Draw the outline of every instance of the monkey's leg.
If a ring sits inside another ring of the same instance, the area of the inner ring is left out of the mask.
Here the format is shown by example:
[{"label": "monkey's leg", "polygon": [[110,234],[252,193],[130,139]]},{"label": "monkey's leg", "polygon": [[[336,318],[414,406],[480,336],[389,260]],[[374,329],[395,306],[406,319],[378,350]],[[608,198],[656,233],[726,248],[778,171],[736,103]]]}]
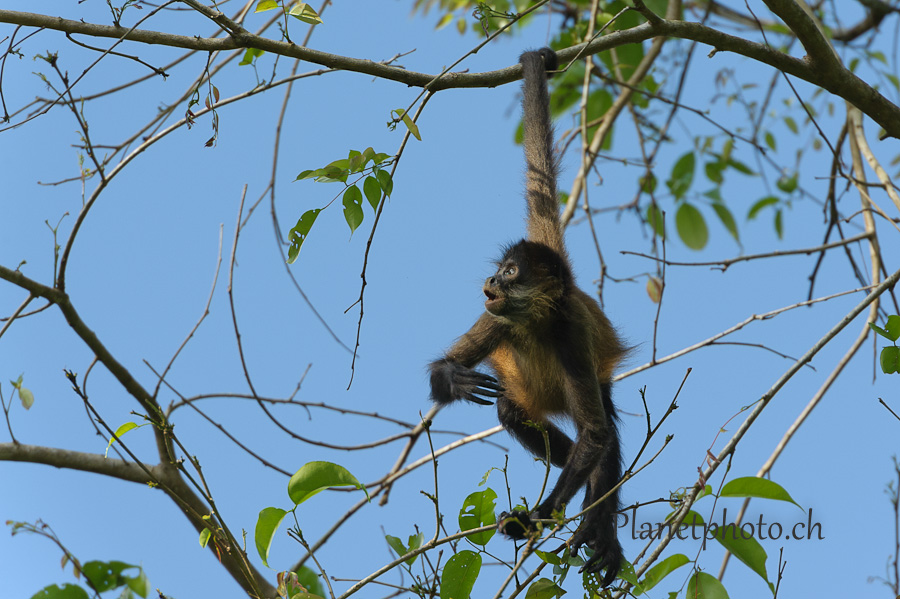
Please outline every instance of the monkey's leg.
[{"label": "monkey's leg", "polygon": [[[527,423],[532,420],[524,410],[505,396],[497,399],[498,416],[505,429],[528,450],[538,457],[546,459],[547,453],[544,436],[541,431]],[[559,467],[564,466],[573,445],[572,440],[564,433],[551,423],[544,421],[543,425],[546,431],[551,463]],[[524,511],[515,510],[511,513],[500,513],[500,532],[512,538],[521,540],[534,530],[530,514]]]},{"label": "monkey's leg", "polygon": [[588,429],[580,431],[578,436],[569,453],[568,458],[558,479],[553,489],[541,505],[535,509],[535,516],[541,519],[551,517],[552,511],[561,509],[564,505],[569,503],[572,498],[588,481],[589,476],[600,460],[603,453],[607,435],[604,427],[600,429]]},{"label": "monkey's leg", "polygon": [[[504,396],[497,399],[498,418],[503,426],[515,439],[536,456],[543,459],[547,459],[547,449],[544,439],[544,435],[535,427],[526,423],[533,419],[520,407]],[[550,462],[557,467],[564,467],[573,444],[572,440],[554,425],[548,422],[541,423],[546,430],[550,453]]]},{"label": "monkey's leg", "polygon": [[[616,531],[617,513],[619,506],[618,489],[585,514],[581,524],[570,542],[573,551],[584,543],[594,551],[593,555],[582,568],[583,572],[597,573],[605,567],[606,571],[602,585],[607,586],[614,580],[619,570],[623,555]],[[620,449],[617,437],[604,448],[599,461],[589,475],[583,507],[587,508],[601,498],[620,481],[621,475]]]}]

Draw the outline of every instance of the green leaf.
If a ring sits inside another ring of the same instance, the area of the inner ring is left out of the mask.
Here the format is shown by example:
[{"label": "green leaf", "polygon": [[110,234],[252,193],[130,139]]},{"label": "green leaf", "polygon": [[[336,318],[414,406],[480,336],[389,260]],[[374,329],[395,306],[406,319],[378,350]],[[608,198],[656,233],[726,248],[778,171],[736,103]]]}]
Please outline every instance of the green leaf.
[{"label": "green leaf", "polygon": [[381,186],[376,178],[371,176],[367,176],[364,182],[363,189],[367,200],[374,210],[376,211],[381,200],[382,192]]},{"label": "green leaf", "polygon": [[33,393],[29,389],[24,387],[20,385],[17,389],[18,394],[22,405],[24,409],[28,410],[33,405],[34,401],[34,397]]},{"label": "green leaf", "polygon": [[256,48],[247,48],[244,54],[242,59],[239,63],[239,66],[243,66],[247,65],[252,64],[253,60],[264,54],[264,51]]},{"label": "green leaf", "polygon": [[[496,517],[494,512],[497,495],[493,489],[488,488],[483,491],[473,492],[465,499],[459,514],[458,519],[461,532],[488,525],[496,524]],[[492,529],[470,534],[466,538],[478,545],[484,546],[494,535],[497,529]]]},{"label": "green leaf", "polygon": [[725,165],[723,163],[716,161],[712,161],[705,164],[705,172],[708,179],[712,182],[720,185],[724,179],[722,175],[722,171]]},{"label": "green leaf", "polygon": [[768,479],[750,476],[737,478],[730,481],[723,486],[718,497],[750,497],[770,499],[789,502],[797,506],[798,508],[803,509],[790,495],[782,486]]},{"label": "green leaf", "polygon": [[886,65],[888,64],[885,55],[880,51],[874,51],[866,50],[866,53],[869,57],[879,61]]},{"label": "green leaf", "polygon": [[681,239],[689,249],[699,250],[704,248],[708,241],[708,229],[703,216],[698,209],[687,203],[683,203],[678,209],[676,213],[676,228]]},{"label": "green leaf", "polygon": [[730,157],[727,161],[728,166],[732,168],[745,175],[754,176],[756,173],[746,165]]},{"label": "green leaf", "polygon": [[790,176],[782,175],[776,182],[776,186],[782,191],[786,193],[791,193],[797,189],[798,183],[798,175],[799,174],[795,173]]},{"label": "green leaf", "polygon": [[767,146],[774,151],[776,151],[776,140],[774,136],[770,131],[766,131],[764,135],[764,139]]},{"label": "green leaf", "polygon": [[783,213],[781,209],[777,209],[774,218],[774,227],[779,240],[783,239]]},{"label": "green leaf", "polygon": [[653,193],[657,186],[658,182],[654,172],[645,173],[645,174],[641,176],[639,180],[642,192],[647,193]]},{"label": "green leaf", "polygon": [[556,554],[551,552],[539,550],[535,549],[534,552],[541,560],[548,564],[553,565],[558,565],[562,564],[561,558]]},{"label": "green leaf", "polygon": [[[389,545],[399,557],[401,557],[421,547],[421,546],[424,541],[424,533],[421,532],[415,535],[410,535],[409,540],[409,546],[404,545],[402,541],[398,538],[387,534],[385,537]],[[411,567],[415,562],[418,556],[418,555],[409,558],[404,562]]]},{"label": "green leaf", "polygon": [[688,582],[686,597],[693,599],[728,599],[728,595],[723,585],[713,576],[704,572],[698,572],[692,575]]},{"label": "green leaf", "polygon": [[724,204],[718,203],[713,203],[712,206],[717,215],[724,226],[736,241],[740,242],[738,229],[737,228],[736,222],[731,212]]},{"label": "green leaf", "polygon": [[[700,514],[692,510],[689,510],[682,522],[681,526],[695,527],[696,526],[703,526],[704,520]],[[674,514],[670,514],[667,518],[666,521]]]},{"label": "green leaf", "polygon": [[289,245],[287,263],[292,264],[297,258],[300,250],[308,235],[311,228],[322,209],[313,209],[304,213],[293,228],[289,232],[288,237]]},{"label": "green leaf", "polygon": [[452,556],[447,562],[441,576],[440,599],[468,599],[480,572],[482,561],[481,555],[469,550],[463,550]]},{"label": "green leaf", "polygon": [[894,346],[883,347],[880,357],[880,362],[882,370],[885,374],[900,373],[900,347]]},{"label": "green leaf", "polygon": [[887,338],[894,342],[900,339],[900,315],[889,315],[885,327],[887,334]]},{"label": "green leaf", "polygon": [[266,11],[278,8],[278,3],[274,0],[260,0],[254,12],[257,13]]},{"label": "green leaf", "polygon": [[82,587],[67,583],[61,586],[55,585],[50,585],[44,588],[40,591],[32,596],[31,599],[89,599],[89,595]]},{"label": "green leaf", "polygon": [[642,590],[645,592],[651,589],[673,571],[690,562],[689,558],[682,554],[675,554],[666,558],[648,570],[641,582]]},{"label": "green leaf", "polygon": [[885,71],[883,74],[889,81],[895,89],[900,90],[900,78],[893,74]]},{"label": "green leaf", "polygon": [[106,562],[93,560],[86,563],[81,567],[81,572],[90,582],[93,587],[100,593],[123,586],[127,583],[121,573],[125,570],[139,567],[134,565],[118,561],[112,561]]},{"label": "green leaf", "polygon": [[[408,539],[409,546],[408,547],[410,551],[413,551],[420,548],[424,541],[424,533],[420,532],[414,535],[410,535]],[[410,559],[414,562],[415,561],[415,557]]]},{"label": "green leaf", "polygon": [[417,126],[410,116],[406,113],[405,109],[397,109],[394,111],[410,132],[417,140],[421,141],[421,137]]},{"label": "green leaf", "polygon": [[798,127],[796,123],[792,117],[786,116],[784,119],[785,124],[794,134],[798,134]]},{"label": "green leaf", "polygon": [[868,323],[868,326],[879,335],[888,339],[890,339],[889,333],[883,329],[879,327],[873,323]]},{"label": "green leaf", "polygon": [[313,25],[323,24],[323,22],[316,11],[306,3],[298,2],[291,9],[288,14],[298,19],[303,22]]},{"label": "green leaf", "polygon": [[279,508],[271,507],[266,507],[259,512],[258,518],[255,529],[254,539],[257,551],[264,565],[269,568],[268,559],[271,544],[275,534],[287,511]]},{"label": "green leaf", "polygon": [[134,429],[139,428],[146,425],[139,425],[133,422],[126,422],[118,427],[115,432],[115,437],[110,437],[105,453],[105,457],[108,457],[108,452],[110,448],[117,438],[120,440],[123,435],[128,432]]},{"label": "green leaf", "polygon": [[451,22],[452,22],[454,17],[453,13],[448,12],[439,20],[435,27],[435,30],[439,30],[443,28]]},{"label": "green leaf", "polygon": [[656,235],[664,239],[666,238],[666,234],[664,224],[664,215],[657,205],[653,204],[650,204],[647,209],[646,217],[647,221],[653,229]]},{"label": "green leaf", "polygon": [[382,189],[387,197],[391,196],[393,185],[391,174],[385,170],[380,170],[376,172],[376,177]]},{"label": "green leaf", "polygon": [[204,548],[206,547],[212,534],[212,533],[208,528],[204,528],[201,532],[198,540],[201,547]]},{"label": "green leaf", "polygon": [[314,595],[322,596],[325,595],[325,591],[324,587],[315,571],[306,566],[302,566],[295,572],[299,584],[306,588],[308,592]]},{"label": "green leaf", "polygon": [[680,157],[676,162],[673,167],[670,178],[666,184],[673,195],[677,198],[682,198],[690,188],[693,179],[695,167],[695,158],[693,152],[687,152]]},{"label": "green leaf", "polygon": [[352,185],[345,190],[343,195],[344,217],[350,228],[352,234],[362,222],[364,217],[364,213],[362,209],[362,193],[356,185]]},{"label": "green leaf", "polygon": [[350,472],[340,465],[324,461],[314,461],[306,464],[302,467],[291,477],[288,487],[288,493],[294,504],[298,505],[326,488],[344,486],[352,486],[364,491],[368,498],[368,493],[365,488]]},{"label": "green leaf", "polygon": [[524,599],[552,599],[560,597],[567,592],[551,580],[546,578],[540,578],[529,586]]},{"label": "green leaf", "polygon": [[736,557],[767,582],[768,580],[765,566],[767,557],[766,553],[760,544],[752,535],[744,536],[741,528],[733,524],[717,528],[713,537]]},{"label": "green leaf", "polygon": [[[409,553],[409,550],[398,537],[395,537],[391,535],[385,535],[385,538],[388,544],[394,551],[398,557],[400,557]],[[412,565],[408,559],[407,564]]]},{"label": "green leaf", "polygon": [[143,570],[141,568],[138,575],[133,577],[125,577],[127,587],[142,598],[146,598],[149,592],[150,588],[149,580]]},{"label": "green leaf", "polygon": [[762,209],[768,206],[778,204],[780,200],[774,196],[766,196],[753,204],[748,212],[747,220],[751,220],[754,219]]}]

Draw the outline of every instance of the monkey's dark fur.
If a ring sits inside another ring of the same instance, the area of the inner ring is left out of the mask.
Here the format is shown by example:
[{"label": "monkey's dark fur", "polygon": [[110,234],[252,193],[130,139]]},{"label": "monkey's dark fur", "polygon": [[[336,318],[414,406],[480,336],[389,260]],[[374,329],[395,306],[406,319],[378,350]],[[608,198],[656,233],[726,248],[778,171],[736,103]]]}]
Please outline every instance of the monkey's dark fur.
[{"label": "monkey's dark fur", "polygon": [[[563,468],[553,491],[530,514],[519,511],[501,515],[501,532],[518,539],[535,530],[532,519],[548,519],[554,510],[561,510],[581,487],[586,488],[584,507],[591,505],[614,487],[621,477],[621,456],[615,408],[611,398],[611,376],[626,350],[597,302],[575,285],[560,223],[556,184],[558,163],[554,154],[546,71],[557,68],[557,56],[548,48],[522,54],[524,144],[527,169],[527,237],[506,249],[495,274],[484,282],[486,313],[449,349],[444,357],[430,364],[432,399],[442,405],[461,399],[487,405],[495,397],[500,422],[526,448],[539,457],[547,457],[543,434],[528,422],[539,423],[547,430],[551,464]],[[619,570],[623,552],[616,536],[616,514],[620,504],[617,491],[585,515],[570,543],[573,551],[584,544],[595,551],[582,570],[595,573],[605,568],[604,586],[612,582]],[[550,420],[557,417],[569,417],[578,432],[574,442]],[[494,371],[496,378],[472,369],[484,361]]]}]

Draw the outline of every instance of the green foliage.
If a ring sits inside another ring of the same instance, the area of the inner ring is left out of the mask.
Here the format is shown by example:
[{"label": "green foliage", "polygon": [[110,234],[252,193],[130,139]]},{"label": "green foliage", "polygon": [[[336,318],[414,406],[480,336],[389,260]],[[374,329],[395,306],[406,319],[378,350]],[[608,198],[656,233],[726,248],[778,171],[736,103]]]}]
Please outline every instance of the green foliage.
[{"label": "green foliage", "polygon": [[289,245],[288,254],[288,264],[292,264],[297,259],[299,252],[319,214],[322,209],[312,209],[303,213],[293,228],[289,231],[288,238]]},{"label": "green foliage", "polygon": [[55,585],[50,585],[33,595],[31,599],[89,599],[89,595],[82,587],[67,583],[61,586]]},{"label": "green foliage", "polygon": [[347,188],[344,193],[342,203],[344,207],[344,217],[350,228],[352,234],[363,220],[364,215],[362,205],[363,194],[357,186],[354,185]]},{"label": "green foliage", "polygon": [[[320,183],[342,182],[346,188],[341,192],[344,218],[350,228],[351,234],[360,226],[364,219],[362,204],[363,194],[373,210],[377,210],[383,196],[390,197],[393,186],[391,175],[385,168],[391,163],[393,157],[384,153],[376,153],[371,146],[362,151],[350,150],[347,158],[336,160],[319,169],[305,170],[298,174],[295,180],[312,179]],[[323,208],[318,208],[305,211],[288,234],[288,264],[294,263],[315,222]],[[362,192],[358,186],[360,181],[364,182]],[[347,183],[353,176],[357,176],[353,182]]]},{"label": "green foliage", "polygon": [[260,511],[255,530],[254,538],[256,547],[259,555],[263,563],[266,567],[270,567],[268,563],[268,558],[270,547],[276,531],[280,525],[284,517],[288,512],[282,509],[273,507],[267,507]]},{"label": "green foliage", "polygon": [[[488,488],[483,491],[473,492],[465,499],[458,518],[460,530],[465,531],[484,526],[496,524],[496,517],[494,512],[497,495],[493,489]],[[469,534],[466,538],[477,545],[485,546],[495,533],[494,529]]]},{"label": "green foliage", "polygon": [[531,584],[527,590],[525,599],[552,599],[560,597],[567,592],[550,579],[544,578],[540,578]]},{"label": "green foliage", "polygon": [[659,562],[649,569],[645,574],[643,579],[639,584],[640,588],[635,590],[635,596],[647,591],[654,587],[673,571],[689,563],[690,559],[686,556],[682,554],[673,554]]},{"label": "green foliage", "polygon": [[647,222],[658,236],[665,239],[666,235],[664,223],[664,217],[662,211],[654,203],[647,206],[646,218]]},{"label": "green foliage", "polygon": [[481,555],[469,550],[461,550],[450,558],[445,565],[441,576],[440,593],[440,599],[468,599],[479,574],[482,563]]},{"label": "green foliage", "polygon": [[416,124],[405,110],[401,108],[393,110],[391,115],[396,114],[396,118],[403,122],[412,135],[419,141],[421,141],[421,136],[418,128]]},{"label": "green foliage", "polygon": [[[389,546],[397,553],[398,557],[405,555],[421,547],[424,540],[424,534],[420,532],[408,537],[408,545],[404,545],[402,541],[397,537],[389,535],[384,536]],[[405,565],[412,566],[415,562],[418,556],[418,554],[405,560]]]},{"label": "green foliage", "polygon": [[869,327],[879,335],[891,341],[894,345],[882,348],[880,356],[880,363],[882,370],[885,374],[900,373],[900,347],[897,346],[897,340],[900,339],[900,316],[896,315],[890,315],[883,329],[873,323],[869,323]]},{"label": "green foliage", "polygon": [[718,497],[753,497],[790,502],[802,510],[802,508],[790,495],[782,486],[768,479],[756,477],[740,477],[730,481],[723,486]]},{"label": "green foliage", "polygon": [[241,61],[239,62],[239,66],[243,66],[253,64],[254,60],[263,55],[264,51],[259,49],[253,48],[247,48],[243,56]]},{"label": "green foliage", "polygon": [[259,0],[254,12],[258,13],[280,8],[288,15],[308,24],[315,25],[324,23],[316,11],[306,3],[295,1],[289,3],[285,3],[274,0]]},{"label": "green foliage", "polygon": [[768,583],[770,589],[774,594],[774,585],[768,581],[766,569],[767,554],[757,540],[751,536],[744,536],[741,529],[736,525],[730,524],[726,526],[716,528],[714,538],[724,547]]},{"label": "green foliage", "polygon": [[276,589],[278,596],[284,599],[322,599],[325,594],[325,590],[315,573],[309,567],[303,566],[296,572],[279,572],[277,579],[278,584]]},{"label": "green foliage", "polygon": [[689,579],[686,596],[695,599],[728,599],[728,595],[723,585],[713,576],[704,572],[698,571]]},{"label": "green foliage", "polygon": [[670,177],[666,182],[666,184],[673,196],[677,199],[682,199],[690,188],[693,181],[695,166],[695,158],[693,152],[687,152],[678,159],[673,166]]},{"label": "green foliage", "polygon": [[311,497],[328,488],[346,486],[356,487],[366,493],[367,498],[368,493],[364,485],[357,480],[348,470],[341,466],[330,462],[320,461],[314,461],[306,464],[297,471],[291,478],[288,485],[288,494],[295,505],[299,505]]},{"label": "green foliage", "polygon": [[[143,598],[147,598],[149,591],[149,582],[141,567],[118,561],[90,561],[81,566],[80,570],[76,567],[76,575],[84,576],[94,591],[98,594],[113,590],[121,589],[118,595],[120,599],[127,599],[136,595]],[[50,585],[33,595],[31,599],[87,599],[92,596],[82,587],[68,583],[61,586],[57,585]],[[136,574],[130,575],[123,574],[127,570],[137,570]]]},{"label": "green foliage", "polygon": [[34,397],[31,391],[23,385],[23,374],[21,374],[16,381],[10,381],[10,383],[18,394],[23,408],[27,410],[30,409],[34,402]]},{"label": "green foliage", "polygon": [[[340,465],[323,461],[314,461],[306,464],[297,471],[291,478],[288,485],[288,495],[294,504],[293,508],[289,511],[295,511],[299,505],[320,492],[328,488],[346,486],[356,487],[361,490],[369,497],[364,485],[357,480],[350,472]],[[266,507],[260,511],[255,528],[254,540],[258,553],[264,564],[268,567],[268,559],[271,543],[277,530],[288,511],[273,507]]]},{"label": "green foliage", "polygon": [[108,453],[111,446],[117,439],[121,440],[121,437],[128,432],[146,425],[146,424],[139,425],[133,422],[126,422],[118,427],[115,432],[114,436],[110,437],[104,456],[108,458]]},{"label": "green foliage", "polygon": [[695,250],[699,250],[704,248],[708,241],[709,235],[708,228],[701,212],[692,205],[685,202],[680,205],[676,213],[676,228],[682,241],[690,248]]}]

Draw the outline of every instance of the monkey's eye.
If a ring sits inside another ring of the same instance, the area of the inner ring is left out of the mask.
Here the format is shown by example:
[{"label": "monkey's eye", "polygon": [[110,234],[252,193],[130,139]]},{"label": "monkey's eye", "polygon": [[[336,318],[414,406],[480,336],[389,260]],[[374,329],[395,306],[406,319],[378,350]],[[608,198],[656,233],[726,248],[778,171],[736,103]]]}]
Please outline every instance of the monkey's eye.
[{"label": "monkey's eye", "polygon": [[503,271],[503,275],[511,277],[516,275],[518,271],[517,267],[514,265],[513,265],[506,267]]}]

